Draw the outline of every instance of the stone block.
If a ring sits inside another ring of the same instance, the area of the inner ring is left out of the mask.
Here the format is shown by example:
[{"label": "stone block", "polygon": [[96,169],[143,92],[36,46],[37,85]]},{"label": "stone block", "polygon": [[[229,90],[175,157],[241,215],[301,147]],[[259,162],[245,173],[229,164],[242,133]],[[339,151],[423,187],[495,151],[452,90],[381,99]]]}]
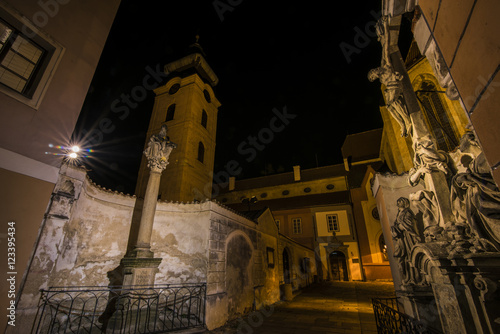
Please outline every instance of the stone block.
[{"label": "stone block", "polygon": [[209,295],[217,293],[217,283],[208,283],[207,285],[207,289],[206,294]]},{"label": "stone block", "polygon": [[467,21],[467,19],[474,3],[474,0],[443,0],[441,4],[434,33],[447,64],[451,64],[454,54]]},{"label": "stone block", "polygon": [[[497,17],[497,14],[500,10],[500,2],[496,1],[478,1],[475,7],[466,30],[456,54],[455,60],[451,67],[452,76],[460,93],[467,110],[470,110],[478,96],[480,91],[485,87],[485,83],[489,80],[499,64],[500,54],[500,44],[497,31],[500,31],[500,21]],[[441,44],[440,39],[437,44]]]},{"label": "stone block", "polygon": [[495,82],[494,80],[489,86],[492,88],[488,95],[484,94],[483,97],[470,117],[486,158],[490,166],[495,165],[500,162],[500,151],[498,148],[500,144],[500,132],[497,130],[500,129],[500,119],[498,116],[498,107],[500,104],[500,75],[497,74],[496,79],[498,87],[491,87]]}]

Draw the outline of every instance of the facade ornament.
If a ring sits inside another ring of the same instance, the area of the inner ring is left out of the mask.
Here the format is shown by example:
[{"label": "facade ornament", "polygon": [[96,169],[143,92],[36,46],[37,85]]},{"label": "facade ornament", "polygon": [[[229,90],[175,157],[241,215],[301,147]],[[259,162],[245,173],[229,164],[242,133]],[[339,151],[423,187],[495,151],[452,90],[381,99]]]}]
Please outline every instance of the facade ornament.
[{"label": "facade ornament", "polygon": [[408,181],[411,186],[416,186],[421,178],[427,173],[430,173],[434,171],[438,171],[442,172],[447,176],[451,176],[451,171],[448,166],[449,160],[448,155],[443,151],[435,149],[434,144],[429,136],[425,136],[415,141],[414,146],[414,166],[409,172],[409,177]]},{"label": "facade ornament", "polygon": [[398,213],[394,224],[391,228],[391,232],[394,243],[394,252],[393,256],[396,258],[398,266],[402,275],[403,284],[414,284],[422,281],[422,280],[418,271],[413,265],[411,261],[411,251],[414,246],[421,241],[415,230],[416,219],[414,214],[410,207],[410,200],[404,197],[400,197],[397,201]]},{"label": "facade ornament", "polygon": [[148,162],[147,166],[152,170],[150,171],[161,173],[165,169],[168,164],[168,159],[170,154],[173,149],[177,147],[176,143],[172,143],[167,135],[167,125],[163,124],[159,133],[151,136],[147,147],[144,152]]},{"label": "facade ornament", "polygon": [[410,119],[409,114],[403,99],[403,87],[401,81],[404,78],[402,74],[394,70],[389,57],[389,48],[390,40],[388,24],[388,18],[385,16],[379,20],[376,27],[378,39],[382,46],[382,58],[380,67],[370,70],[368,74],[368,79],[372,82],[378,78],[381,83],[385,86],[384,94],[388,110],[393,118],[397,121],[401,128],[401,136],[404,137],[411,133],[412,124]]}]

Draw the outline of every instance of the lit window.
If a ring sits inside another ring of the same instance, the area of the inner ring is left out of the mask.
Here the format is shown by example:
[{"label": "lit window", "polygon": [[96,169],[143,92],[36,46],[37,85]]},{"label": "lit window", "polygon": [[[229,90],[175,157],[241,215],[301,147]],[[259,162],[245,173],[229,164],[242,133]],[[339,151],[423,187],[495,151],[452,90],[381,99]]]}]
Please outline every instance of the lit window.
[{"label": "lit window", "polygon": [[207,121],[208,117],[206,111],[204,110],[202,110],[202,112],[201,125],[206,128],[207,128]]},{"label": "lit window", "polygon": [[40,46],[23,35],[17,30],[4,21],[0,19],[0,83],[20,93],[25,96],[30,96],[32,92],[30,88],[33,86],[36,78],[36,73],[39,69],[46,51]]},{"label": "lit window", "polygon": [[203,163],[204,161],[204,154],[205,150],[204,146],[202,142],[199,142],[198,149],[198,160]]},{"label": "lit window", "polygon": [[327,218],[327,224],[328,232],[333,232],[333,231],[337,232],[340,231],[338,219],[338,215],[336,214],[330,214],[326,216]]},{"label": "lit window", "polygon": [[280,220],[275,220],[276,225],[278,229],[279,231],[280,229]]},{"label": "lit window", "polygon": [[165,122],[175,119],[174,118],[175,111],[176,105],[177,104],[173,104],[168,107]]},{"label": "lit window", "polygon": [[296,234],[301,234],[302,232],[301,218],[294,218],[293,220],[292,218],[293,229],[293,233]]},{"label": "lit window", "polygon": [[64,53],[64,47],[29,21],[18,12],[0,2],[0,92],[25,104],[37,110],[40,105],[45,92],[48,88],[49,84]]}]

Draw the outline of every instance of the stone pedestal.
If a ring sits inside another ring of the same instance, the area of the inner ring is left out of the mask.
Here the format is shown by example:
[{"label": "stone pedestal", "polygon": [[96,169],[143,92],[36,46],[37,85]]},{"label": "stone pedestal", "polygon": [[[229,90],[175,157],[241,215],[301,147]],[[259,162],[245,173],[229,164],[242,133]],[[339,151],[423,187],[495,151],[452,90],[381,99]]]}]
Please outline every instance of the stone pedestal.
[{"label": "stone pedestal", "polygon": [[152,286],[154,283],[155,275],[158,271],[159,264],[161,263],[162,258],[123,258],[121,262],[124,270],[123,287],[136,285],[145,286]]}]

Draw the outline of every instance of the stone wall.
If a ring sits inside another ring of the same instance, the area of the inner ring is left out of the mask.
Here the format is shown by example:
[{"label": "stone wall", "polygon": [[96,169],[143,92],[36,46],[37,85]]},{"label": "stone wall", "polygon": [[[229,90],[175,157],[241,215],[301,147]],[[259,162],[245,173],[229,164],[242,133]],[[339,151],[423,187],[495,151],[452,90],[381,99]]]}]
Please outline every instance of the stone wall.
[{"label": "stone wall", "polygon": [[[209,329],[223,325],[226,321],[280,300],[280,252],[285,246],[291,251],[294,268],[294,283],[296,288],[310,284],[316,268],[312,268],[306,273],[300,270],[300,262],[305,256],[314,259],[314,252],[279,235],[270,210],[263,212],[257,220],[251,220],[214,202],[192,203],[169,203],[159,201],[157,206],[151,243],[151,248],[156,258],[162,258],[156,278],[156,284],[207,283],[207,297],[206,322]],[[135,243],[140,215],[141,199],[100,188],[88,179],[84,170],[64,165],[61,170],[44,222],[18,308],[18,316],[27,319],[15,329],[19,332],[28,332],[34,318],[40,296],[39,290],[54,286],[96,286],[121,285],[123,281],[123,272],[120,262]]]}]

